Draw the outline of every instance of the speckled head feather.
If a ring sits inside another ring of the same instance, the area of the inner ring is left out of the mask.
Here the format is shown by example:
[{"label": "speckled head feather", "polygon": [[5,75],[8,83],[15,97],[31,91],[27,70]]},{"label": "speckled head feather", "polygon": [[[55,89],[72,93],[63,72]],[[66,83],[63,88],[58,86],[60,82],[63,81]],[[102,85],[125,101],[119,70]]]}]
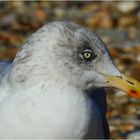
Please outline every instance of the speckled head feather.
[{"label": "speckled head feather", "polygon": [[[40,82],[46,81],[46,79],[54,79],[54,81],[60,80],[61,83],[69,84],[69,85],[85,89],[89,84],[94,83],[93,86],[98,87],[102,86],[99,81],[104,79],[98,72],[111,73],[116,72],[116,68],[112,69],[114,67],[112,61],[111,61],[107,50],[104,44],[96,34],[87,30],[87,29],[80,26],[76,24],[69,22],[53,22],[44,26],[31,36],[18,53],[16,57],[12,66],[12,73],[10,76],[11,81],[15,80],[14,81],[25,87],[30,86],[28,87],[34,86],[38,84],[38,80],[42,80]],[[85,50],[90,50],[96,57],[89,61],[84,60],[81,55]],[[105,68],[105,64],[109,66]]]}]

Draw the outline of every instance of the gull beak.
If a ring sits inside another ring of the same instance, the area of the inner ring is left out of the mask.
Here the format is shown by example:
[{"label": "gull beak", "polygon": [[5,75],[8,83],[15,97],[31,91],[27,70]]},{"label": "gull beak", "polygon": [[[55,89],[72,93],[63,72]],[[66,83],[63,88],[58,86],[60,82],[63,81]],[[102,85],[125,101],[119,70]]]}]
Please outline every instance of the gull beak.
[{"label": "gull beak", "polygon": [[106,74],[102,74],[105,78],[107,81],[107,85],[110,86],[120,89],[125,92],[130,96],[134,98],[136,98],[140,99],[140,82],[138,82],[138,81],[134,79],[129,77],[122,74],[120,75],[122,76],[115,76]]}]

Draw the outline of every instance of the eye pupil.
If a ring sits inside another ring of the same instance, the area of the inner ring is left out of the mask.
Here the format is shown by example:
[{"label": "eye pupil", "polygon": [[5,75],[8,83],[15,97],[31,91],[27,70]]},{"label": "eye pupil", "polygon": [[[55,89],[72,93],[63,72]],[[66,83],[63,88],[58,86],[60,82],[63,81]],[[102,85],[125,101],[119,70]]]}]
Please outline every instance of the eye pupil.
[{"label": "eye pupil", "polygon": [[84,54],[84,58],[89,59],[91,57],[91,53],[89,52],[85,52]]}]

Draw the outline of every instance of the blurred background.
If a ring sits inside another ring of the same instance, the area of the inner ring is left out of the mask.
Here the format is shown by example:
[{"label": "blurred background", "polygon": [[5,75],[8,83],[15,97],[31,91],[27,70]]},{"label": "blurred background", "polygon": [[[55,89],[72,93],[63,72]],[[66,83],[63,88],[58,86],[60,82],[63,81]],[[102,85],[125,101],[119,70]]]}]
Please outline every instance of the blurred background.
[{"label": "blurred background", "polygon": [[[88,28],[92,31],[95,31],[100,36],[107,46],[113,58],[115,63],[120,70],[128,75],[130,75],[140,81],[140,2],[133,1],[127,2],[79,2],[81,1],[73,2],[49,2],[45,1],[29,2],[17,1],[15,2],[0,2],[0,60],[13,60],[17,51],[18,51],[20,47],[29,36],[43,25],[51,21],[64,20],[72,21]],[[107,117],[109,122],[111,134],[111,138],[128,138],[132,132],[136,132],[139,130],[140,134],[140,100],[130,98],[122,92],[117,90],[109,89],[107,97],[108,106],[108,110]]]}]

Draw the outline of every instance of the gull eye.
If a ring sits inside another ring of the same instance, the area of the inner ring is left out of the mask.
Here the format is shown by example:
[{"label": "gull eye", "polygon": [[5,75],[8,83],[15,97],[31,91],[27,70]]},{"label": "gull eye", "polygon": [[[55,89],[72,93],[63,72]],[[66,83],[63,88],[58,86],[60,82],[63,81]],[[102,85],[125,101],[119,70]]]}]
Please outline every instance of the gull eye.
[{"label": "gull eye", "polygon": [[94,56],[92,51],[90,50],[84,50],[82,53],[82,58],[87,61],[91,61],[92,60]]},{"label": "gull eye", "polygon": [[83,56],[85,59],[90,59],[92,56],[91,52],[85,52],[84,51]]}]

